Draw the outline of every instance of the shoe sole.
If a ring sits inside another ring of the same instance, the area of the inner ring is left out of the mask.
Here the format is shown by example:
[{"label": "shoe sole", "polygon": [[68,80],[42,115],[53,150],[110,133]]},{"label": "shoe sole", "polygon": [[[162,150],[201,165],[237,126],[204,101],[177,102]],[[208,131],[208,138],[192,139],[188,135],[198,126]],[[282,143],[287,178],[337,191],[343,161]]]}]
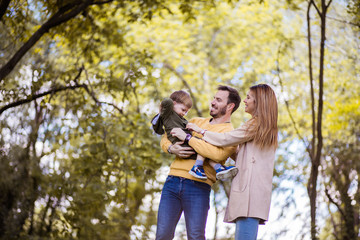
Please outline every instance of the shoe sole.
[{"label": "shoe sole", "polygon": [[227,170],[225,170],[216,174],[217,179],[222,180],[226,180],[231,179],[237,175],[238,171],[239,170],[235,167]]},{"label": "shoe sole", "polygon": [[207,178],[208,177],[203,177],[196,175],[197,174],[191,171],[189,171],[189,175],[190,174],[194,177],[202,180],[206,180]]}]

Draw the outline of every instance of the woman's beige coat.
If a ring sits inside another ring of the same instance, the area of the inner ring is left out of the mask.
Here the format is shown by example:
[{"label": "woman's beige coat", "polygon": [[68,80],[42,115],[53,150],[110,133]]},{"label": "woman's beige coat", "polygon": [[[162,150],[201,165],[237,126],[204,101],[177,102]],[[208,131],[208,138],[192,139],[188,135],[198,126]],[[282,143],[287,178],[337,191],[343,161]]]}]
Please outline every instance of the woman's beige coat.
[{"label": "woman's beige coat", "polygon": [[214,145],[223,147],[227,146],[240,145],[236,157],[236,164],[235,164],[239,171],[232,181],[229,199],[224,220],[226,222],[235,222],[238,217],[248,217],[259,218],[262,224],[268,220],[271,199],[273,171],[274,167],[275,149],[273,148],[260,149],[253,141],[247,142],[246,133],[246,126],[244,125],[239,128],[229,132],[224,133],[206,132],[203,139],[209,143]]}]

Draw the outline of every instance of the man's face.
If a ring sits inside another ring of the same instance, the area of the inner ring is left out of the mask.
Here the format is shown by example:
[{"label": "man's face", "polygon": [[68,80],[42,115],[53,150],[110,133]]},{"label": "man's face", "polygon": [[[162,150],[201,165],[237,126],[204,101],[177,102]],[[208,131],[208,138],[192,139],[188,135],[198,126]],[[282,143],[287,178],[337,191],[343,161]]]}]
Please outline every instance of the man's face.
[{"label": "man's face", "polygon": [[221,117],[222,116],[226,114],[226,110],[228,99],[229,93],[230,92],[226,91],[219,90],[215,95],[213,100],[211,102],[210,115],[215,118]]}]

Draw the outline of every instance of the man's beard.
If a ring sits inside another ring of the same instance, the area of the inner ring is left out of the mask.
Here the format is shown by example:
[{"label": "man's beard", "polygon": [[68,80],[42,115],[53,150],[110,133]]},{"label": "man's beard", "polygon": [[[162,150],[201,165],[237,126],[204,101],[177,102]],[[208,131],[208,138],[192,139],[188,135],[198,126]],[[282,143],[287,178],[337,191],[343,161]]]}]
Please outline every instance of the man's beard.
[{"label": "man's beard", "polygon": [[214,118],[218,118],[225,115],[226,113],[226,106],[222,107],[224,108],[219,109],[219,111],[215,114],[210,112],[210,115]]}]

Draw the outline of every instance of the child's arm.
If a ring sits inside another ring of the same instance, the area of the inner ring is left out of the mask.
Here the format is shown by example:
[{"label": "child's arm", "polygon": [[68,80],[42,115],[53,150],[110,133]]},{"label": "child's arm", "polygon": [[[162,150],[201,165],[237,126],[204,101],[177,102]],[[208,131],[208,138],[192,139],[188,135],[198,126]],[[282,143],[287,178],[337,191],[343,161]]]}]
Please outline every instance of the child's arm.
[{"label": "child's arm", "polygon": [[[191,137],[189,141],[188,142],[189,144],[196,152],[204,157],[208,158],[217,162],[221,162],[224,161],[235,152],[237,147],[235,146],[221,147],[215,146],[204,141],[196,137]],[[175,136],[181,140],[185,139],[187,134],[181,129],[179,128],[174,128],[171,132],[172,135]]]},{"label": "child's arm", "polygon": [[184,143],[182,142],[176,142],[176,143],[172,145],[170,141],[168,139],[166,134],[165,133],[162,137],[160,144],[161,147],[164,152],[168,152],[175,155],[180,158],[187,158],[191,156],[191,155],[196,153],[195,152],[191,147],[184,147],[180,145]]},{"label": "child's arm", "polygon": [[171,113],[173,109],[174,105],[173,100],[169,98],[164,98],[161,103],[161,105],[160,116],[164,119],[168,117]]},{"label": "child's arm", "polygon": [[161,103],[160,105],[159,112],[151,121],[153,129],[157,134],[161,135],[165,133],[163,123],[163,119],[168,117],[171,112],[171,111],[173,108],[173,100],[169,98],[164,98]]},{"label": "child's arm", "polygon": [[160,119],[160,114],[155,115],[151,122],[152,123],[152,127],[155,132],[156,133],[160,135],[164,134],[165,132],[163,128],[163,122],[161,118]]}]

